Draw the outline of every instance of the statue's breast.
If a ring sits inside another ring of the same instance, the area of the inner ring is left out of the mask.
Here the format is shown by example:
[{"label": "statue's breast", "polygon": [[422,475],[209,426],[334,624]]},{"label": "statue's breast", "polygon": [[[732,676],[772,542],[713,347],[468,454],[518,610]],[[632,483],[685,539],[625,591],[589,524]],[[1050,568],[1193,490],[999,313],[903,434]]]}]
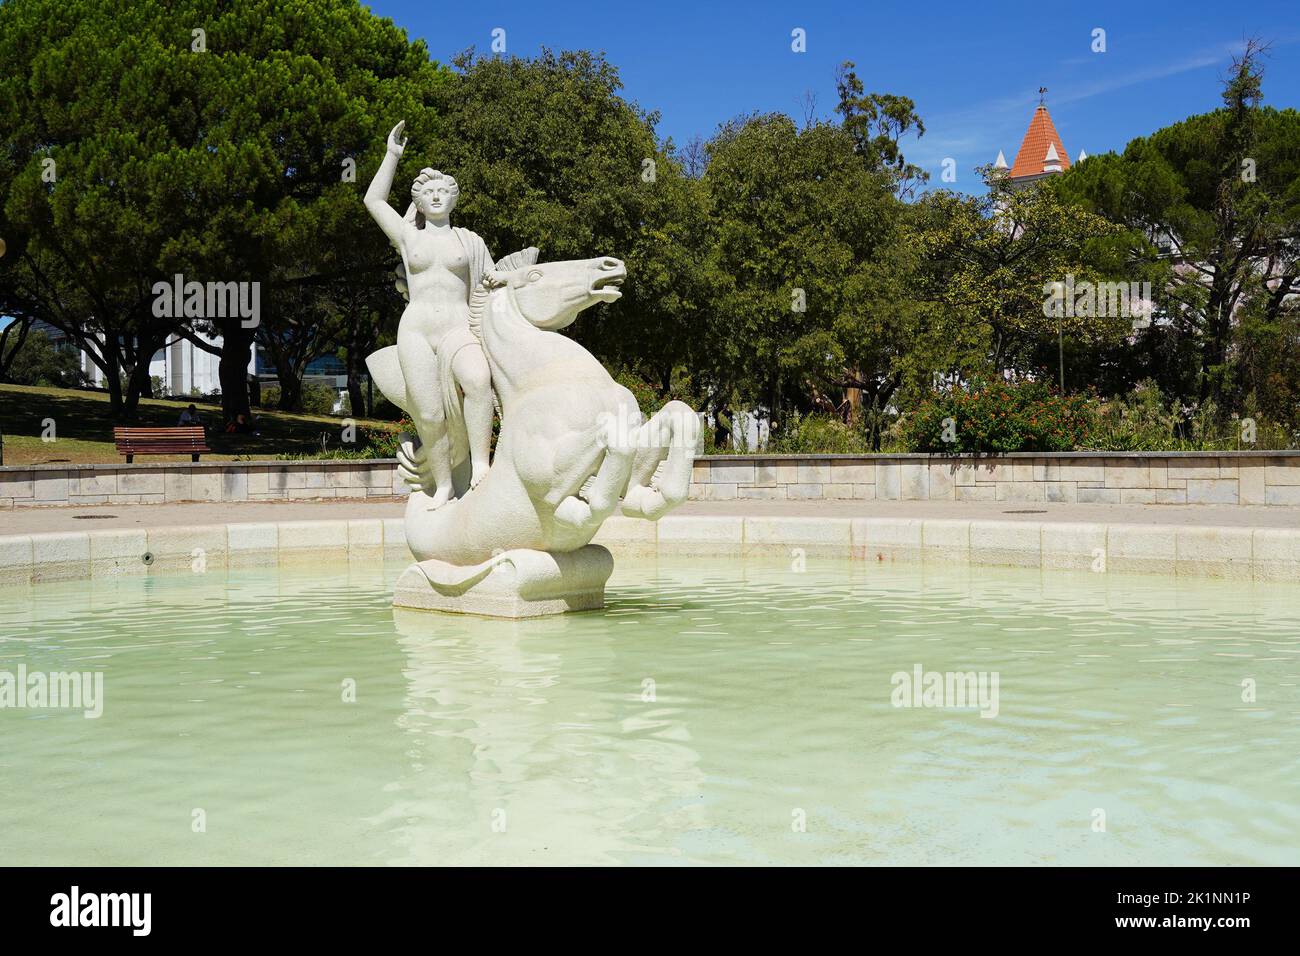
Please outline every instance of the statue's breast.
[{"label": "statue's breast", "polygon": [[470,278],[470,268],[469,259],[460,242],[453,234],[435,237],[417,233],[415,240],[409,246],[407,252],[407,264],[411,272],[417,274],[438,267],[452,273],[464,283],[468,283]]}]

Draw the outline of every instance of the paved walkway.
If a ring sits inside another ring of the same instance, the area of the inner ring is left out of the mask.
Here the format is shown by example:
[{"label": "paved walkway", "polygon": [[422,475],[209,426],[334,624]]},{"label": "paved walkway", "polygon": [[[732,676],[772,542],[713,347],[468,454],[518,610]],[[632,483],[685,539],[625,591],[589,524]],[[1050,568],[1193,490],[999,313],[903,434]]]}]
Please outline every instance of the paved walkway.
[{"label": "paved walkway", "polygon": [[[1195,526],[1266,527],[1300,528],[1300,508],[1219,506],[1177,506],[925,501],[752,501],[690,502],[673,513],[683,515],[734,515],[818,517],[956,518],[973,520],[1091,522]],[[363,501],[336,499],[332,500],[228,503],[188,503],[145,505],[110,505],[12,509],[0,511],[0,535],[124,528],[142,528],[233,523],[402,517],[405,502],[397,499]]]}]

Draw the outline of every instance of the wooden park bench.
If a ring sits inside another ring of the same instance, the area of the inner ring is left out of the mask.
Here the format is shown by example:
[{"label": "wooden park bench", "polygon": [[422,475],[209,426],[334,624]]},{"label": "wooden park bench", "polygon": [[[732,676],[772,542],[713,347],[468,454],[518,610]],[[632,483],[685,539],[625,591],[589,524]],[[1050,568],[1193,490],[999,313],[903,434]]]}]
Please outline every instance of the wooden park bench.
[{"label": "wooden park bench", "polygon": [[134,456],[138,454],[169,455],[190,454],[192,461],[197,462],[201,453],[211,453],[211,449],[206,445],[204,428],[200,426],[178,426],[174,427],[114,427],[114,437],[118,454],[125,455],[127,463],[132,463]]}]

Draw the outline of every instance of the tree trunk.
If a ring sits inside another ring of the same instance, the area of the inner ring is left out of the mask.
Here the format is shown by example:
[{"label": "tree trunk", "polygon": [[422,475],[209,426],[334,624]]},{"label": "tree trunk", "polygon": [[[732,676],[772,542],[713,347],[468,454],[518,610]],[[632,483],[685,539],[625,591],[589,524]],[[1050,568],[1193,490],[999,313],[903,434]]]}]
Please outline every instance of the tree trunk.
[{"label": "tree trunk", "polygon": [[1201,352],[1201,380],[1199,394],[1201,402],[1212,400],[1221,412],[1223,407],[1228,346],[1232,322],[1231,308],[1227,303],[1227,292],[1217,273],[1206,312],[1206,326]]},{"label": "tree trunk", "polygon": [[367,417],[371,411],[366,406],[364,391],[362,387],[362,369],[358,367],[359,363],[357,358],[358,350],[350,343],[346,349],[345,368],[347,379],[347,388],[349,396],[350,413],[352,417]]},{"label": "tree trunk", "polygon": [[123,414],[126,421],[137,421],[139,400],[142,395],[148,396],[152,394],[149,366],[153,351],[137,347],[135,363],[129,376],[123,406]]},{"label": "tree trunk", "polygon": [[234,420],[239,414],[251,416],[248,381],[248,367],[252,356],[253,330],[243,328],[237,320],[222,324],[222,347],[219,363],[219,380],[221,385],[223,417],[226,422]]},{"label": "tree trunk", "polygon": [[353,417],[369,417],[370,412],[365,403],[365,397],[361,384],[360,377],[349,371],[347,385],[351,415]]},{"label": "tree trunk", "polygon": [[280,389],[278,408],[283,411],[301,411],[303,384],[301,376],[291,367],[286,364],[277,364],[276,373]]},{"label": "tree trunk", "polygon": [[[848,410],[846,419],[850,425],[856,425],[860,418],[863,404],[862,397],[862,389],[855,387],[849,387],[844,390]],[[860,378],[861,374],[858,370],[854,370],[854,375]]]},{"label": "tree trunk", "polygon": [[110,414],[115,423],[121,423],[124,419],[124,408],[121,376],[120,356],[115,338],[106,331],[103,355],[105,366],[102,370],[106,387],[108,391],[110,404]]},{"label": "tree trunk", "polygon": [[[0,334],[0,381],[8,381],[8,374],[13,362],[23,347],[33,324],[30,319],[24,318],[14,320]],[[16,331],[18,334],[16,342],[6,355],[6,344],[11,334]]]}]

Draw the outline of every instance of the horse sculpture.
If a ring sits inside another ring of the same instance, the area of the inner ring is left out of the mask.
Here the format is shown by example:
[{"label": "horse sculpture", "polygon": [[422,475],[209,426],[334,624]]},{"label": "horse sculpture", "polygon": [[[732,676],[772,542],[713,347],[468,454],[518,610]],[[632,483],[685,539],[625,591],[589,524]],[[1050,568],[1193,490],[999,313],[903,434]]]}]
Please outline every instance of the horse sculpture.
[{"label": "horse sculpture", "polygon": [[[470,326],[486,354],[502,420],[489,474],[472,489],[461,473],[455,480],[458,497],[436,508],[422,487],[411,492],[405,515],[405,535],[417,562],[399,579],[397,604],[515,616],[601,606],[604,583],[613,567],[608,551],[590,543],[604,521],[620,506],[625,515],[654,521],[686,499],[700,438],[699,418],[685,403],[674,401],[645,421],[631,392],[617,383],[594,357],[578,343],[558,333],[591,304],[618,300],[627,268],[613,257],[540,263],[532,247],[502,259],[470,294]],[[408,387],[395,360],[383,350],[368,359],[377,384],[396,405],[404,402]],[[399,470],[406,481],[418,487],[417,450],[407,441],[399,452]]]}]

